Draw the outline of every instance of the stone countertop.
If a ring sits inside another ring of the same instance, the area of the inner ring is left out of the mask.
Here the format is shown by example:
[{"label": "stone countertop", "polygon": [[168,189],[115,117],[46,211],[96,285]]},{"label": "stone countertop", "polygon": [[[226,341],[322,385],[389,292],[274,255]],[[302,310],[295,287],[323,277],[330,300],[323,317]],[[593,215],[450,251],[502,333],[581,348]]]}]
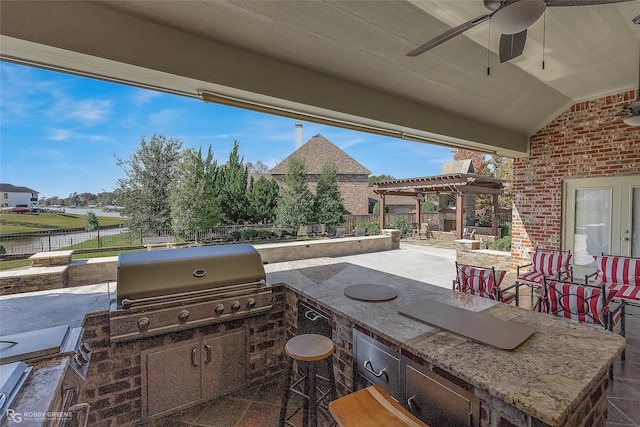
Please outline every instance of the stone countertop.
[{"label": "stone countertop", "polygon": [[[586,397],[588,392],[607,374],[608,367],[621,352],[625,343],[624,338],[604,330],[500,303],[347,263],[336,263],[329,259],[316,259],[312,264],[307,262],[293,262],[267,269],[267,283],[282,282],[295,291],[321,304],[378,335],[488,393],[550,425],[558,425]],[[425,299],[438,301],[474,311],[481,311],[500,319],[522,323],[535,330],[531,337],[513,351],[500,350],[398,314],[398,309],[408,304]],[[366,302],[354,300],[344,296],[344,289],[350,285],[364,283],[386,285],[398,291],[398,298],[385,302]]]},{"label": "stone countertop", "polygon": [[69,363],[69,356],[61,356],[33,362],[25,361],[33,369],[13,403],[11,408],[15,414],[13,418],[8,416],[0,423],[1,427],[22,426],[39,426],[49,425],[55,419],[65,417],[65,413],[55,413],[61,405],[62,396],[61,392],[63,379]]}]

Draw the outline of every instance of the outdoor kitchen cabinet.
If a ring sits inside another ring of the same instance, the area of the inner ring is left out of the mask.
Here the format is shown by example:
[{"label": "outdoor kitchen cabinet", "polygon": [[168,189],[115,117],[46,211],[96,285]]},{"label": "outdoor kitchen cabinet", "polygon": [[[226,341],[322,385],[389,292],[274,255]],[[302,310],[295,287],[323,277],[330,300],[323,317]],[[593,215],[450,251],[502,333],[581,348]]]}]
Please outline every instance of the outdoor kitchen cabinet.
[{"label": "outdoor kitchen cabinet", "polygon": [[379,384],[395,399],[415,416],[429,425],[442,427],[459,426],[478,427],[480,402],[476,396],[415,362],[364,333],[353,329],[354,358],[356,377],[356,389],[361,389],[373,384]]},{"label": "outdoor kitchen cabinet", "polygon": [[244,328],[209,337],[182,342],[160,348],[141,351],[142,377],[142,419],[168,414],[179,409],[210,400],[242,387],[246,382],[246,333]]}]

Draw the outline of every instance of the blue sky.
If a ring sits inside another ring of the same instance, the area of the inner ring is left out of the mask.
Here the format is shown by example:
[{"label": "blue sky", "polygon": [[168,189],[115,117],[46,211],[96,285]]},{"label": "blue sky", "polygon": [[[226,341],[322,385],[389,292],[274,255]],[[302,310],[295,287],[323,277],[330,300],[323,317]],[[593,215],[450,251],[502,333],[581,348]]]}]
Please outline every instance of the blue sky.
[{"label": "blue sky", "polygon": [[[134,152],[142,137],[150,138],[154,133],[181,139],[184,147],[201,147],[205,152],[210,145],[219,164],[225,163],[236,139],[239,143],[240,153],[246,163],[261,161],[271,168],[295,150],[295,120],[214,104],[206,104],[199,100],[13,64],[0,62],[0,182],[27,187],[39,192],[41,197],[66,197],[72,193],[112,191],[123,172],[116,164],[116,157],[127,158]],[[398,179],[440,174],[443,162],[452,160],[451,150],[443,147],[412,142],[304,122],[303,142],[320,133],[371,171],[373,175],[389,174]]]}]

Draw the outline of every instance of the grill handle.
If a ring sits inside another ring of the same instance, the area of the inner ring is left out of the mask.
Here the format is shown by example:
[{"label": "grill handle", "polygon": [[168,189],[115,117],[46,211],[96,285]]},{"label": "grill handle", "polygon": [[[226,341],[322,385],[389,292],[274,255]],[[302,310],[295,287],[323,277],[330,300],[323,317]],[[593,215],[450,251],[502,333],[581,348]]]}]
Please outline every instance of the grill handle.
[{"label": "grill handle", "polygon": [[209,289],[195,291],[174,293],[169,294],[143,298],[134,299],[126,298],[121,301],[121,306],[124,308],[129,308],[136,304],[155,303],[173,301],[180,298],[214,295],[219,293],[222,291],[227,291],[237,289],[251,288],[264,286],[267,282],[263,279],[255,282],[244,283],[239,285],[234,285]]}]

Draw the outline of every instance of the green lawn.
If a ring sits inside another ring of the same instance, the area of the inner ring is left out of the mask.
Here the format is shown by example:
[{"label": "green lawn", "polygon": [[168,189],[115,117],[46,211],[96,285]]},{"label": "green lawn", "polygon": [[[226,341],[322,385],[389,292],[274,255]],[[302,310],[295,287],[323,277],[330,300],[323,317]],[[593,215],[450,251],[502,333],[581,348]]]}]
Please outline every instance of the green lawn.
[{"label": "green lawn", "polygon": [[[137,249],[135,250],[127,250],[104,252],[97,252],[77,254],[73,254],[72,257],[73,260],[85,259],[94,258],[116,256],[123,252],[127,252],[146,251],[146,249]],[[0,261],[0,271],[32,266],[31,265],[31,261],[28,259],[23,259],[19,260],[6,260]]]},{"label": "green lawn", "polygon": [[[86,225],[86,216],[78,214],[58,213],[43,213],[35,215],[29,214],[1,213],[0,216],[0,234],[5,234],[25,232],[31,232],[52,230],[74,228],[84,228]],[[98,219],[101,226],[119,224],[124,221],[122,217],[110,217],[100,216]]]}]

